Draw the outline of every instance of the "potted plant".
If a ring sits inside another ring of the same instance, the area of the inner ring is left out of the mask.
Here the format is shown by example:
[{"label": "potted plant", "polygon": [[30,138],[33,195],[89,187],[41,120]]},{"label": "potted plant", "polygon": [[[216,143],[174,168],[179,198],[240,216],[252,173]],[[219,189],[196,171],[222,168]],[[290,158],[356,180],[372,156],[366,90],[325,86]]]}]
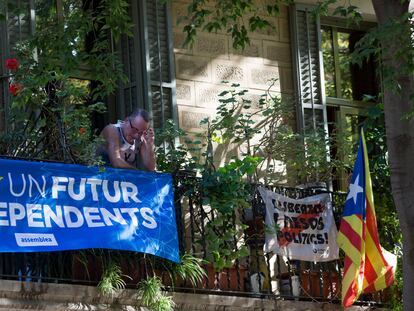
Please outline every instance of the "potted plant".
[{"label": "potted plant", "polygon": [[223,290],[240,290],[244,289],[244,281],[246,274],[246,268],[239,264],[240,259],[249,255],[249,251],[244,242],[243,233],[247,226],[242,223],[241,216],[243,209],[249,206],[251,195],[249,190],[243,177],[255,170],[258,159],[251,157],[247,157],[242,160],[236,159],[214,171],[204,173],[202,177],[201,184],[203,205],[211,209],[213,217],[208,222],[206,226],[206,241],[208,252],[207,260],[212,264],[207,267],[209,277],[206,285],[210,288],[219,288]]}]

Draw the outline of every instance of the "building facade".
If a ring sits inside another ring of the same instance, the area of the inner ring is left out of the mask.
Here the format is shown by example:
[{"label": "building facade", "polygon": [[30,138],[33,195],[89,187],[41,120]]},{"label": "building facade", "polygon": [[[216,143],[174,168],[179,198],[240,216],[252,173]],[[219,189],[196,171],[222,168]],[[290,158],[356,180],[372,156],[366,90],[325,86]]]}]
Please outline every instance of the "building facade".
[{"label": "building facade", "polygon": [[[219,94],[229,88],[223,81],[237,84],[247,91],[253,107],[258,104],[262,95],[267,92],[290,100],[295,111],[295,119],[290,121],[298,132],[313,133],[321,130],[330,135],[335,129],[335,125],[350,128],[352,133],[358,133],[361,121],[381,90],[378,66],[372,61],[364,63],[361,68],[350,63],[350,56],[363,34],[376,24],[370,1],[358,1],[362,11],[363,20],[357,26],[335,16],[332,11],[325,17],[315,17],[312,13],[317,1],[298,1],[289,6],[281,6],[278,16],[271,16],[266,13],[265,6],[268,1],[257,0],[257,5],[262,8],[261,17],[267,20],[272,27],[249,33],[251,43],[243,50],[234,49],[231,36],[224,31],[213,33],[199,31],[192,48],[183,46],[185,38],[183,17],[187,15],[188,0],[176,0],[165,3],[153,0],[129,0],[128,13],[133,24],[131,37],[124,35],[112,45],[113,52],[118,54],[128,81],[120,83],[116,91],[106,99],[107,112],[94,120],[94,127],[99,130],[106,124],[123,118],[136,108],[145,108],[153,115],[153,128],[160,129],[171,119],[192,136],[206,129],[199,121],[214,117],[220,99]],[[8,131],[8,115],[11,98],[5,60],[14,56],[14,46],[36,32],[36,0],[19,0],[11,10],[5,1],[1,3],[3,15],[0,25],[0,131]],[[43,303],[46,311],[48,302],[52,301],[56,308],[69,309],[75,306],[92,304],[98,309],[104,309],[107,301],[92,298],[98,294],[94,293],[82,298],[73,294],[71,299],[58,287],[42,285],[24,286],[18,291],[16,283],[5,283],[3,288],[4,296],[13,300],[17,309],[23,307],[25,296],[29,297],[27,303],[40,309],[39,300]],[[277,310],[284,307],[293,310],[312,310],[320,307],[309,303],[305,306],[253,299],[212,297],[204,295],[201,309],[250,310]],[[196,310],[197,302],[194,297],[177,294],[183,310]],[[115,310],[117,303],[124,308],[133,304],[129,292],[127,297],[116,297],[109,302]],[[249,259],[257,262],[255,272],[259,274],[264,256],[255,244],[255,255]],[[334,185],[335,190],[345,190],[346,175]],[[87,73],[75,77],[80,80],[93,81]],[[271,294],[273,288],[269,277],[266,290]],[[62,9],[63,1],[56,0],[57,12]],[[287,284],[292,295],[292,278],[288,277]],[[278,258],[274,257],[271,269],[275,269]],[[71,291],[87,291],[83,288],[72,287]],[[336,155],[327,149],[327,157]],[[227,157],[221,152],[219,161]],[[340,307],[329,305],[331,311]]]}]

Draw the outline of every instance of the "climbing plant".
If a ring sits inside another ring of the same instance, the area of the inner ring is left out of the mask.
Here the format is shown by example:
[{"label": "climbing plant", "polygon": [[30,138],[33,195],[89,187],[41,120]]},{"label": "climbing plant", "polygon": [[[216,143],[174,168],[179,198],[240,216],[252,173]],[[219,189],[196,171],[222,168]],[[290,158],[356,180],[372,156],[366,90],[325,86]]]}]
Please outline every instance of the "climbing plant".
[{"label": "climbing plant", "polygon": [[[125,81],[118,55],[112,50],[110,37],[116,39],[123,33],[130,33],[131,24],[127,10],[126,1],[101,1],[98,8],[89,7],[81,1],[73,0],[62,0],[62,11],[58,13],[53,1],[41,0],[36,2],[36,27],[34,35],[13,47],[13,58],[7,61],[18,65],[9,67],[9,87],[11,104],[8,108],[8,130],[1,137],[1,154],[18,157],[54,160],[76,163],[90,163],[97,159],[94,155],[95,145],[99,143],[91,123],[91,113],[102,113],[105,109],[103,101],[108,95],[114,93],[120,81]],[[8,0],[9,11],[19,15],[17,3]]]}]

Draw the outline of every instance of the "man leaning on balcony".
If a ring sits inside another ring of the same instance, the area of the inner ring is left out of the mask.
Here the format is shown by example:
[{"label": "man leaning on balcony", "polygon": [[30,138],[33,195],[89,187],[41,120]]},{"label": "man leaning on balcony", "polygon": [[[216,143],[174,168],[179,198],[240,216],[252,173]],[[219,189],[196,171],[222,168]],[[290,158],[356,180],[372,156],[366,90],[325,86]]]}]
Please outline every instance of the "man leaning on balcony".
[{"label": "man leaning on balcony", "polygon": [[101,135],[105,140],[105,144],[98,149],[98,153],[106,164],[116,168],[122,168],[137,169],[151,171],[155,170],[154,132],[150,125],[150,120],[149,113],[145,110],[141,109],[137,109],[129,116],[115,124],[109,124],[102,130]]}]

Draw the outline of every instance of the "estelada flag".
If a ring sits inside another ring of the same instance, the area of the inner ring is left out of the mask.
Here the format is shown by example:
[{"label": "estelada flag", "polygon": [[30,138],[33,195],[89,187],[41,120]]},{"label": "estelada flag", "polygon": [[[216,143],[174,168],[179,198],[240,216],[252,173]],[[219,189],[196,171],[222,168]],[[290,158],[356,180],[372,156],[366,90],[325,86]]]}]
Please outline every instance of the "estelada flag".
[{"label": "estelada flag", "polygon": [[363,131],[361,129],[361,135],[359,148],[347,197],[337,239],[338,246],[345,252],[344,271],[342,283],[342,303],[344,307],[349,307],[356,301],[362,292],[368,293],[380,290],[389,286],[393,283],[397,262],[396,256],[382,248],[379,241],[373,197],[372,187],[367,152]]}]

